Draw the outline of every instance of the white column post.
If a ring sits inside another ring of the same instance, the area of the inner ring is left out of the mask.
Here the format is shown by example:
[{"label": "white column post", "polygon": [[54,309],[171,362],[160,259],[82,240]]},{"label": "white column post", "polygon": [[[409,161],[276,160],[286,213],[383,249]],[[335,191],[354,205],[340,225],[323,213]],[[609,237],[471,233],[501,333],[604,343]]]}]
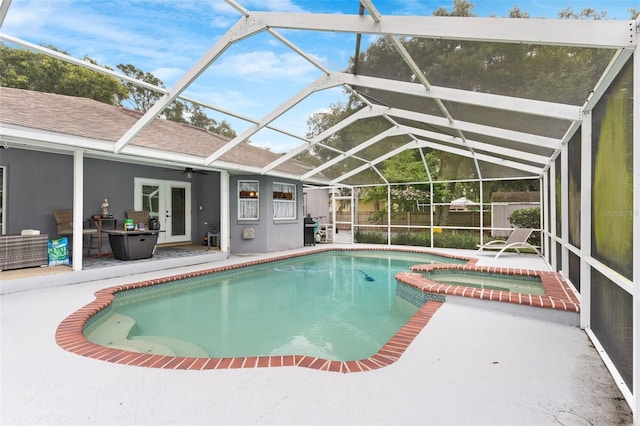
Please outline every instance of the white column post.
[{"label": "white column post", "polygon": [[557,214],[556,197],[556,173],[555,160],[550,163],[549,172],[549,200],[550,206],[549,223],[551,239],[550,240],[550,262],[554,271],[558,271],[556,250],[557,245],[554,239],[556,235],[556,218]]},{"label": "white column post", "polygon": [[[633,251],[634,255],[633,268],[633,322],[634,326],[633,333],[633,389],[632,389],[634,404],[634,424],[640,424],[640,303],[640,184],[640,78],[637,71],[640,70],[640,53],[637,46],[634,53],[633,102],[633,187]],[[636,27],[636,34],[638,34],[640,28]]]},{"label": "white column post", "polygon": [[539,200],[540,212],[539,218],[541,226],[540,227],[540,248],[544,258],[548,255],[546,250],[544,241],[546,240],[545,233],[545,227],[547,224],[545,218],[546,204],[544,201],[545,192],[544,187],[545,182],[543,173],[538,179],[538,183],[540,188],[540,196]]},{"label": "white column post", "polygon": [[351,239],[350,243],[354,245],[355,239],[355,230],[356,232],[355,225],[354,216],[356,212],[355,207],[355,206],[358,201],[355,189],[356,188],[352,187],[350,188],[351,194],[351,219],[350,217],[351,223]]},{"label": "white column post", "polygon": [[83,245],[84,236],[83,235],[83,183],[84,179],[83,166],[83,152],[75,149],[73,159],[73,235],[72,242],[73,246],[72,251],[73,255],[72,260],[72,270],[77,271],[82,270]]},{"label": "white column post", "polygon": [[232,193],[230,190],[230,174],[226,171],[222,171],[220,174],[220,248],[221,252],[229,252],[230,222],[230,194]]},{"label": "white column post", "polygon": [[430,201],[429,205],[430,223],[430,247],[433,248],[434,246],[434,195],[433,180],[430,176]]},{"label": "white column post", "polygon": [[[341,191],[335,187],[331,187],[330,192],[331,203],[329,204],[332,206],[331,213],[332,218],[331,220],[333,224],[333,233],[330,240],[334,243],[336,243],[337,226],[336,219],[337,221],[337,216],[336,212],[337,208],[336,191]],[[353,234],[353,229],[352,232]]]},{"label": "white column post", "polygon": [[392,207],[391,202],[391,187],[390,183],[387,182],[387,244],[390,245],[391,243],[391,219],[392,221],[391,214]]},{"label": "white column post", "polygon": [[569,254],[567,246],[569,240],[568,235],[569,237],[569,193],[568,150],[568,140],[562,145],[561,152],[561,225],[561,235],[562,243],[561,247],[562,271],[563,278],[568,279],[569,271]]},{"label": "white column post", "polygon": [[583,113],[583,119],[581,127],[581,200],[580,231],[580,247],[581,251],[580,270],[580,289],[581,299],[580,328],[585,329],[590,328],[591,297],[591,268],[586,259],[591,257],[591,245],[592,211],[591,205],[592,193],[592,115],[590,110]]},{"label": "white column post", "polygon": [[542,176],[541,188],[542,198],[542,220],[544,230],[541,234],[542,241],[541,242],[544,256],[548,264],[551,265],[551,254],[549,240],[551,231],[549,210],[550,208],[550,196],[548,188],[549,180],[549,172],[546,170]]}]

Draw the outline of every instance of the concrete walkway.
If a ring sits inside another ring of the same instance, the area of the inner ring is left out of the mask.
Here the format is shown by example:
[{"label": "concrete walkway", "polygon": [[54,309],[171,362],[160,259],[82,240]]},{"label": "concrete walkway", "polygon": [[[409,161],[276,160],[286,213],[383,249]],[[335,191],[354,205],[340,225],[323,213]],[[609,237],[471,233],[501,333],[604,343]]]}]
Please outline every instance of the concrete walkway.
[{"label": "concrete walkway", "polygon": [[[577,327],[575,314],[560,315],[545,309],[449,297],[398,362],[381,369],[364,373],[340,374],[295,367],[198,371],[166,370],[124,366],[78,356],[59,349],[54,340],[55,327],[68,315],[93,300],[93,292],[105,287],[169,275],[164,271],[2,295],[1,374],[1,425],[245,425],[249,424],[306,425],[349,425],[353,424],[408,425],[460,425],[464,424],[511,425],[590,425],[632,424],[631,412],[584,332]],[[488,256],[481,256],[480,263],[536,269],[546,269],[540,258],[521,255],[508,255],[497,261]],[[171,275],[227,263],[247,261],[245,255],[212,264],[173,269]],[[447,251],[468,256],[472,252]]]}]

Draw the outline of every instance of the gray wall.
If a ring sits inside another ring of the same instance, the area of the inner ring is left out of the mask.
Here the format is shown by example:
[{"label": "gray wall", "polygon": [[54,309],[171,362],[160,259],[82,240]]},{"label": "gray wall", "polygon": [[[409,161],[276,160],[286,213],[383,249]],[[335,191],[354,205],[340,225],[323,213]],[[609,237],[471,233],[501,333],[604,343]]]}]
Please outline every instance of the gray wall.
[{"label": "gray wall", "polygon": [[[6,166],[7,180],[6,197],[6,234],[17,234],[23,229],[37,229],[53,238],[58,235],[52,213],[56,209],[71,209],[73,202],[73,159],[71,155],[54,154],[11,148],[0,150],[0,166]],[[134,204],[134,177],[140,177],[170,180],[179,180],[186,179],[179,171],[133,164],[84,158],[84,206],[83,217],[88,218],[100,212],[103,199],[108,197],[111,211],[116,218],[124,218],[126,210],[133,209]],[[191,238],[194,243],[200,243],[207,231],[204,221],[220,223],[219,201],[220,197],[220,177],[218,172],[205,175],[195,174],[192,179],[192,234]]]},{"label": "gray wall", "polygon": [[[301,182],[264,176],[238,175],[230,178],[230,252],[235,253],[259,253],[291,249],[303,246],[303,190]],[[48,234],[50,239],[58,237],[52,211],[56,209],[71,209],[73,202],[73,156],[10,148],[0,150],[0,166],[6,166],[7,179],[6,234],[17,234],[23,229],[37,229]],[[103,198],[108,198],[112,214],[117,218],[125,218],[125,211],[134,207],[134,178],[139,177],[170,180],[186,179],[179,171],[119,162],[84,158],[84,219],[101,212]],[[220,173],[210,173],[206,175],[195,174],[192,179],[192,242],[200,245],[208,229],[204,222],[220,224]],[[259,180],[260,184],[260,221],[237,221],[237,183],[239,179]],[[297,184],[297,216],[295,220],[273,221],[272,185],[273,181]],[[253,227],[256,231],[256,239],[244,240],[241,233],[245,227]]]},{"label": "gray wall", "polygon": [[[303,194],[302,185],[299,181],[295,181],[265,176],[243,175],[235,175],[230,178],[230,241],[231,253],[261,253],[298,248],[304,246],[303,233]],[[296,184],[297,188],[297,216],[296,220],[278,221],[273,221],[272,185],[274,181],[283,183]],[[259,221],[238,220],[238,180],[259,180]],[[247,227],[255,228],[255,239],[243,240],[243,230]]]}]

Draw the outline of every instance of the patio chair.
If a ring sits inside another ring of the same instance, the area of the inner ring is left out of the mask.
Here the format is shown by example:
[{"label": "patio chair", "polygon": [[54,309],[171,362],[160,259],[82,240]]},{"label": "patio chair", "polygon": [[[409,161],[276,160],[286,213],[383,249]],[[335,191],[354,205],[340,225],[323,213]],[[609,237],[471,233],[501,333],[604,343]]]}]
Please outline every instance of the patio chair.
[{"label": "patio chair", "polygon": [[209,227],[209,230],[207,231],[206,242],[207,247],[213,247],[211,246],[220,247],[220,233],[217,225],[205,221],[204,224]]},{"label": "patio chair", "polygon": [[150,215],[148,211],[127,210],[126,215],[127,219],[132,219],[134,223],[135,224],[144,223],[146,227],[148,227],[150,219]]},{"label": "patio chair", "polygon": [[[73,210],[54,210],[53,215],[55,219],[59,238],[65,236],[69,238],[73,237]],[[98,250],[98,229],[94,228],[88,228],[88,222],[83,224],[82,234],[83,240],[83,248],[87,248],[87,256],[89,256],[92,249]],[[89,237],[88,240],[89,244],[85,247],[84,243],[86,239],[85,237]],[[69,247],[71,253],[72,244],[70,242]],[[97,243],[94,246],[94,237]]]},{"label": "patio chair", "polygon": [[484,250],[499,250],[495,257],[497,259],[505,250],[514,249],[520,254],[520,249],[527,248],[533,249],[537,254],[541,256],[541,254],[536,247],[528,243],[527,241],[533,231],[533,228],[515,228],[507,240],[494,240],[482,245],[477,245],[478,249],[476,256]]}]

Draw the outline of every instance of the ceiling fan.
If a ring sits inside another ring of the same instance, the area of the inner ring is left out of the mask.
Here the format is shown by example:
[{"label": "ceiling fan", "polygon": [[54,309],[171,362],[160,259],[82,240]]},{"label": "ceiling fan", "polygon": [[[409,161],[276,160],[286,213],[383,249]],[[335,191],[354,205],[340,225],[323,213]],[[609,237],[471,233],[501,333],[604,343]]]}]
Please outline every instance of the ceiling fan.
[{"label": "ceiling fan", "polygon": [[[187,179],[191,179],[193,175],[193,174],[208,175],[208,172],[203,170],[194,169],[190,167],[187,167],[179,173],[185,175]],[[167,169],[173,171],[175,171],[172,169]]]}]

